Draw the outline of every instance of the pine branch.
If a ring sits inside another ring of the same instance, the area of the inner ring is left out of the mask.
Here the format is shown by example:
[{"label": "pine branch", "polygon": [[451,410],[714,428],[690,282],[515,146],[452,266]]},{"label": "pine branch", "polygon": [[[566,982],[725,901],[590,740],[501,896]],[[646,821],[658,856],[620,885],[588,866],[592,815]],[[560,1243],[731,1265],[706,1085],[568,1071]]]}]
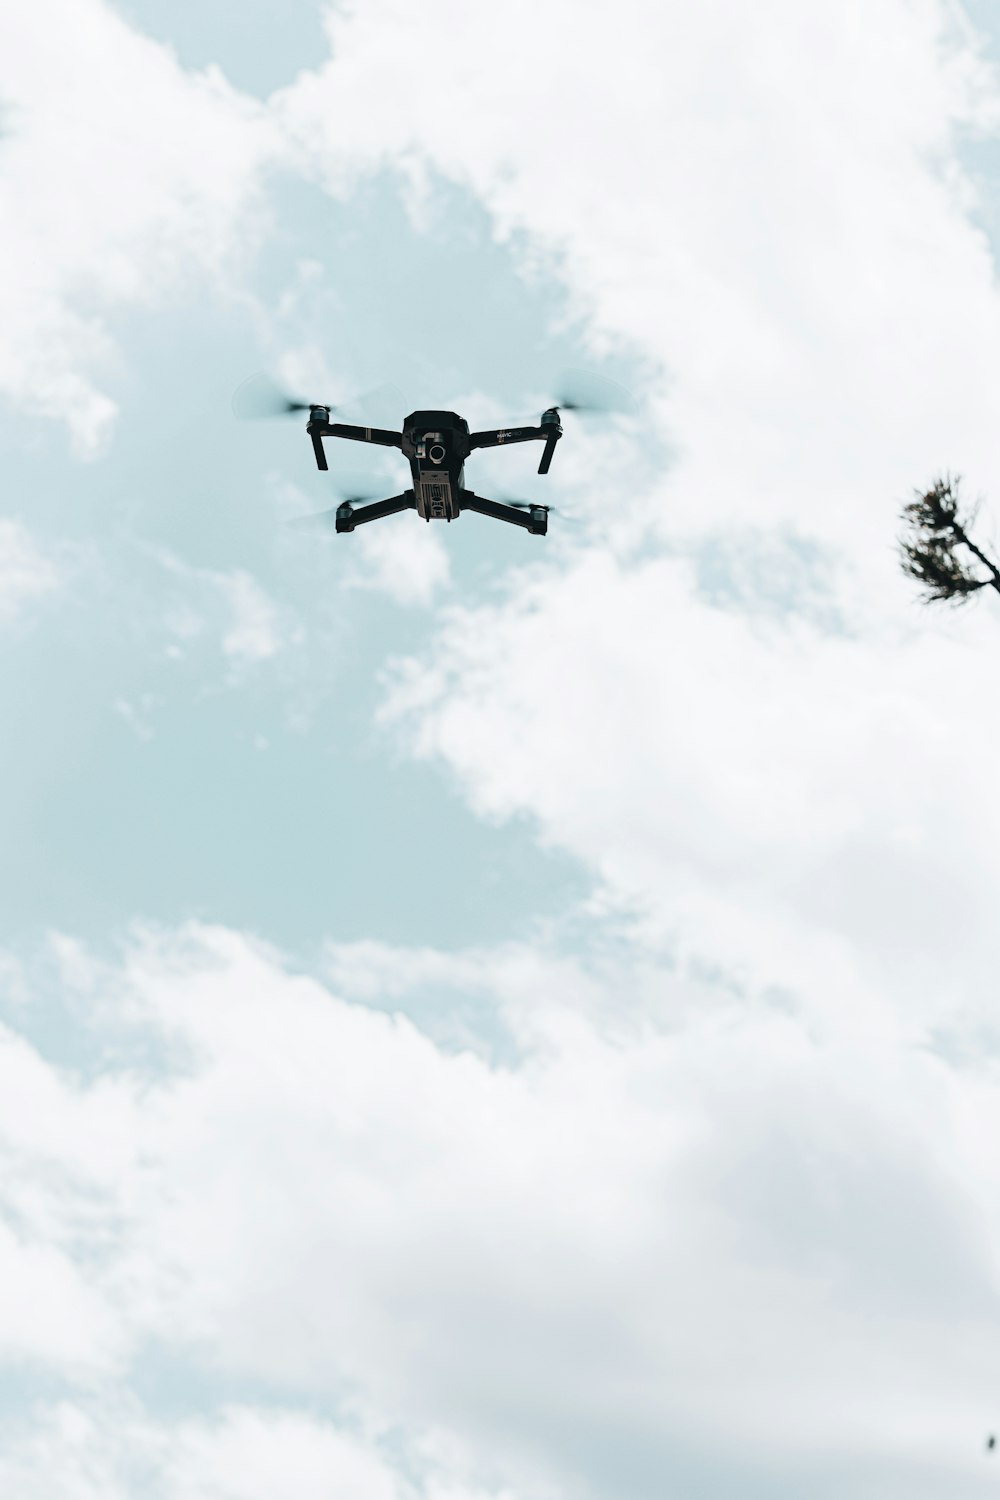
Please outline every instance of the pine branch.
[{"label": "pine branch", "polygon": [[[946,478],[937,481],[925,492],[916,492],[916,498],[903,508],[902,516],[910,531],[900,539],[900,556],[904,571],[923,586],[925,603],[946,602],[961,604],[983,587],[992,586],[1000,593],[1000,568],[970,539],[967,529],[975,519],[978,507],[974,508],[967,519],[959,516],[958,479]],[[958,546],[964,546],[990,575],[983,578],[955,553]]]}]

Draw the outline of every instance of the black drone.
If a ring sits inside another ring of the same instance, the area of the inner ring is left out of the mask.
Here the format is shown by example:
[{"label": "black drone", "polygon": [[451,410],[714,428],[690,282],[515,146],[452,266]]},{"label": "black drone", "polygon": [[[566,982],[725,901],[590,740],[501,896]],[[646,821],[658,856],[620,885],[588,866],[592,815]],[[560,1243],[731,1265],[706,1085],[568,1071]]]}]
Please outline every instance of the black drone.
[{"label": "black drone", "polygon": [[499,501],[480,496],[464,485],[464,463],[473,450],[533,441],[545,443],[537,473],[547,474],[562,431],[560,408],[581,412],[630,410],[631,400],[621,388],[601,377],[586,376],[581,393],[579,376],[575,391],[543,412],[538,424],[471,432],[467,421],[455,412],[442,410],[417,410],[404,419],[401,432],[331,420],[335,407],[298,401],[281,393],[266,377],[252,377],[233,399],[238,416],[261,416],[307,411],[307,428],[319,470],[329,470],[323,439],[329,437],[400,449],[410,464],[412,487],[390,497],[361,504],[359,495],[347,498],[324,517],[333,514],[337,533],[353,532],[358,525],[413,508],[426,521],[453,521],[464,511],[473,511],[524,528],[534,535],[546,535],[550,506],[517,500]]}]

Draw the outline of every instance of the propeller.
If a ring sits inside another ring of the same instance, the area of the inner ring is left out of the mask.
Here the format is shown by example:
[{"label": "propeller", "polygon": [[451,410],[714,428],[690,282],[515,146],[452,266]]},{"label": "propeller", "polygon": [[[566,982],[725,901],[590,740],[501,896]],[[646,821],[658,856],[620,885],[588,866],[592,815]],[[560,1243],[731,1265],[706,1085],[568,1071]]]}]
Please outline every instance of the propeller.
[{"label": "propeller", "polygon": [[548,514],[557,516],[562,520],[568,521],[572,524],[579,524],[579,518],[556,507],[538,502],[532,502],[502,494],[496,496],[499,502],[517,509],[528,510],[539,508],[546,510]]},{"label": "propeller", "polygon": [[572,411],[582,415],[634,415],[637,411],[637,404],[634,397],[622,386],[609,378],[587,370],[573,369],[564,372],[558,382],[558,390],[553,403],[560,410]]},{"label": "propeller", "polygon": [[288,525],[298,528],[311,528],[327,524],[335,518],[337,511],[343,503],[361,504],[385,497],[387,487],[385,483],[377,484],[363,479],[359,480],[353,477],[331,487],[338,498],[337,505],[319,512],[291,518],[287,521]]},{"label": "propeller", "polygon": [[402,419],[405,399],[401,391],[392,384],[381,385],[338,406],[303,401],[289,393],[264,372],[259,372],[245,379],[233,394],[232,403],[234,415],[240,420],[257,420],[284,416],[309,411],[313,405],[322,404],[331,412],[366,414],[371,418],[379,418],[373,425],[381,425],[383,416],[388,423],[395,423]]},{"label": "propeller", "polygon": [[298,400],[285,391],[265,373],[261,372],[249,377],[240,384],[232,398],[233,414],[240,420],[255,420],[281,416],[309,410],[311,403]]}]

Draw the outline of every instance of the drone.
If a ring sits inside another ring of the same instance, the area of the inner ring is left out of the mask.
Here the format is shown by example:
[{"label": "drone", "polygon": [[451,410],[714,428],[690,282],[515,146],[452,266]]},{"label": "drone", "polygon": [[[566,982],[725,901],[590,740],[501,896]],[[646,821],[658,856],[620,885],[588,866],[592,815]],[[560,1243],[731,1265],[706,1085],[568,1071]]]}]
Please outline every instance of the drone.
[{"label": "drone", "polygon": [[306,427],[319,471],[329,471],[324,439],[335,438],[401,450],[410,465],[412,486],[388,498],[359,503],[366,496],[345,498],[337,507],[310,519],[324,519],[333,514],[337,533],[352,533],[358,526],[407,510],[415,510],[424,521],[454,521],[466,510],[527,529],[531,535],[546,536],[551,506],[520,500],[495,500],[477,494],[465,485],[464,465],[472,451],[534,441],[544,444],[537,471],[540,476],[548,473],[557,444],[563,435],[560,408],[582,413],[630,410],[631,397],[612,381],[590,375],[559,403],[544,410],[537,424],[471,431],[468,422],[456,412],[443,410],[416,410],[404,419],[401,431],[331,420],[337,409],[331,405],[303,402],[285,395],[265,376],[252,377],[233,397],[236,416],[262,416],[308,412]]}]

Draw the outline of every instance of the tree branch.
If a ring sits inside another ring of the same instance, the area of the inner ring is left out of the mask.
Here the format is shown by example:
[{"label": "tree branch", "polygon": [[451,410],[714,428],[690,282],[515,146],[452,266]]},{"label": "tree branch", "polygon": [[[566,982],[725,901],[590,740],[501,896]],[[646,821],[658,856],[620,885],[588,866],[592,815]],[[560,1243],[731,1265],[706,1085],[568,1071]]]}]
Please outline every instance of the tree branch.
[{"label": "tree branch", "polygon": [[[958,479],[945,478],[936,481],[926,492],[916,492],[916,498],[903,508],[903,519],[909,527],[909,534],[900,538],[901,563],[905,571],[923,586],[925,602],[950,602],[959,605],[983,587],[992,586],[1000,593],[1000,569],[969,537],[966,523],[958,517]],[[955,552],[957,546],[964,546],[989,572],[988,578],[979,577]],[[974,520],[977,508],[973,508],[970,520]]]}]

